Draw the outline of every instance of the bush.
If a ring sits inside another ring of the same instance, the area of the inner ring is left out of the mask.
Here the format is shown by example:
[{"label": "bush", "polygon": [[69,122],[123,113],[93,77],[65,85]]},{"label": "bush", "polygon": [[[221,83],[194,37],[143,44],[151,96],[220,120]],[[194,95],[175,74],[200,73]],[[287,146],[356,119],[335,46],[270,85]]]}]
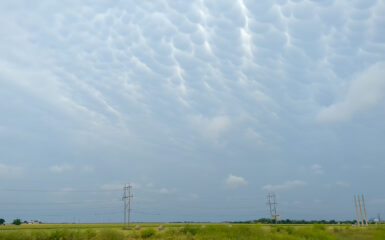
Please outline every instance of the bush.
[{"label": "bush", "polygon": [[88,230],[85,230],[83,234],[87,240],[89,240],[93,239],[97,236],[97,232],[95,230],[91,229],[86,229]]},{"label": "bush", "polygon": [[144,229],[140,231],[140,234],[141,238],[149,238],[155,235],[156,234],[156,230],[152,228],[146,228],[148,229]]},{"label": "bush", "polygon": [[287,226],[285,229],[285,230],[289,235],[293,234],[294,230],[293,227]]},{"label": "bush", "polygon": [[123,233],[116,230],[110,229],[103,229],[102,231],[101,229],[99,236],[101,240],[120,240],[124,239],[124,237]]},{"label": "bush", "polygon": [[65,235],[65,232],[62,230],[57,230],[53,231],[50,235],[49,239],[52,240],[60,240],[64,239]]},{"label": "bush", "polygon": [[28,239],[28,237],[27,233],[19,231],[12,231],[10,232],[4,232],[4,235],[0,234],[0,239],[3,240],[23,240]]},{"label": "bush", "polygon": [[313,224],[313,229],[316,230],[321,231],[325,231],[326,230],[326,226],[323,224],[319,224],[315,223],[317,224]]},{"label": "bush", "polygon": [[[79,240],[83,237],[81,237],[81,233],[78,231],[66,230],[62,229],[60,230],[56,230],[51,233],[48,239],[51,240]],[[38,240],[40,240],[39,238]]]},{"label": "bush", "polygon": [[31,234],[31,239],[36,240],[48,240],[50,239],[50,235],[45,231],[32,231]]},{"label": "bush", "polygon": [[197,234],[200,229],[200,228],[196,226],[186,225],[188,226],[184,226],[181,230],[181,232],[185,234],[190,233],[192,235],[193,235]]}]

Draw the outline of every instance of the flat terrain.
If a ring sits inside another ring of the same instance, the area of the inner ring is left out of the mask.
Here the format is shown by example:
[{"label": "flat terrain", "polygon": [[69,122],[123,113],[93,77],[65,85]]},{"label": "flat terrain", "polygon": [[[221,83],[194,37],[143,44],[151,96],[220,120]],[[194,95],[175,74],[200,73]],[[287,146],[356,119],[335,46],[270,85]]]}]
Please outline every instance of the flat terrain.
[{"label": "flat terrain", "polygon": [[[260,239],[286,239],[305,239],[309,240],[314,239],[325,240],[329,239],[354,240],[364,239],[377,240],[385,240],[385,226],[371,226],[363,228],[358,228],[347,225],[273,225],[251,224],[214,224],[200,223],[188,224],[156,223],[139,223],[137,224],[132,224],[132,230],[122,230],[122,224],[54,224],[24,225],[16,226],[10,225],[0,226],[0,240],[110,240],[141,239],[194,240],[228,240],[232,239],[237,240]],[[161,230],[158,226],[162,226]]]}]

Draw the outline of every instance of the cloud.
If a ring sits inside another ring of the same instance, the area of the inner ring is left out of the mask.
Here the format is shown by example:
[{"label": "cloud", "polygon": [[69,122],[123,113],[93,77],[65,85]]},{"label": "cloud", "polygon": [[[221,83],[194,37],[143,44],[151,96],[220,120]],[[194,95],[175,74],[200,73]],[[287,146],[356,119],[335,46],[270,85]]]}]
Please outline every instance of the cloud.
[{"label": "cloud", "polygon": [[343,100],[335,103],[330,106],[325,108],[320,111],[316,119],[321,122],[340,122],[350,120],[355,115],[371,108],[380,102],[385,97],[385,62],[380,62],[371,66],[359,74],[348,86],[347,93]]},{"label": "cloud", "polygon": [[194,193],[192,193],[188,195],[188,199],[189,198],[193,200],[195,200],[199,199],[199,195]]},{"label": "cloud", "polygon": [[313,164],[311,167],[311,168],[313,172],[314,173],[319,175],[324,173],[323,168],[321,165],[317,164]]},{"label": "cloud", "polygon": [[289,190],[300,187],[307,185],[307,183],[303,181],[299,180],[295,180],[291,181],[286,181],[285,183],[277,185],[273,185],[269,184],[262,187],[263,190],[271,191],[282,190]]},{"label": "cloud", "polygon": [[259,145],[263,144],[263,138],[260,133],[259,133],[253,129],[249,128],[245,130],[245,136],[249,141],[254,143],[255,145]]},{"label": "cloud", "polygon": [[103,184],[99,187],[103,190],[123,190],[124,184],[116,183],[109,183],[107,184]]},{"label": "cloud", "polygon": [[54,173],[60,173],[68,171],[71,171],[73,169],[71,165],[65,164],[61,165],[55,165],[50,167],[49,170]]},{"label": "cloud", "polygon": [[[37,169],[46,169],[48,175],[72,173],[68,166],[59,165],[71,158],[82,158],[80,163],[72,167],[74,181],[98,184],[108,183],[103,188],[121,189],[127,178],[140,179],[143,173],[156,179],[156,187],[147,189],[145,180],[141,182],[143,192],[168,197],[155,192],[168,184],[184,177],[186,172],[192,175],[209,175],[202,182],[211,187],[220,178],[225,186],[227,175],[218,176],[233,171],[231,159],[237,158],[237,170],[247,167],[255,169],[255,176],[250,176],[249,183],[269,177],[267,169],[272,169],[284,158],[291,162],[285,171],[296,172],[296,166],[304,164],[309,156],[314,156],[315,162],[322,160],[322,166],[305,165],[304,170],[308,175],[324,173],[326,179],[331,174],[324,168],[341,160],[341,156],[360,156],[370,151],[365,164],[376,166],[384,154],[381,144],[384,130],[384,115],[381,108],[369,122],[362,122],[353,135],[338,127],[326,130],[313,124],[315,120],[321,123],[353,120],[368,109],[381,106],[384,95],[383,82],[378,76],[383,76],[385,46],[384,21],[385,1],[285,0],[218,0],[202,1],[159,0],[155,1],[136,1],[134,5],[123,1],[61,1],[34,1],[30,4],[20,4],[15,1],[0,1],[0,22],[6,23],[0,29],[0,151],[2,159],[13,164],[29,165],[32,161]],[[284,183],[286,179],[282,174],[274,180],[281,185],[266,185],[272,189],[284,189],[300,185]],[[107,186],[111,179],[123,179],[122,184]],[[98,174],[89,174],[86,165],[95,167]],[[1,170],[1,179],[15,170]],[[193,181],[189,189],[199,188],[200,181]],[[213,189],[200,189],[203,197]],[[49,183],[41,176],[41,187]],[[175,171],[166,171],[168,165],[174,166]],[[51,156],[56,156],[56,162],[51,162]],[[58,184],[54,178],[49,184]],[[351,164],[354,169],[360,164]],[[212,169],[219,175],[211,174]],[[374,172],[375,168],[366,171]]]},{"label": "cloud", "polygon": [[157,192],[163,194],[169,194],[170,192],[170,190],[166,188],[163,187],[163,188],[158,189]]},{"label": "cloud", "polygon": [[226,187],[231,189],[235,189],[248,184],[247,183],[247,182],[243,177],[237,176],[230,174],[226,180]]},{"label": "cloud", "polygon": [[94,171],[94,167],[90,165],[86,165],[82,167],[82,169],[84,172],[88,172],[89,173]]},{"label": "cloud", "polygon": [[228,131],[231,126],[231,121],[229,117],[224,115],[212,117],[213,118],[208,118],[201,115],[197,116],[195,116],[191,117],[192,123],[196,126],[194,127],[198,128],[202,135],[212,140],[216,140],[223,134],[227,131]]},{"label": "cloud", "polygon": [[223,132],[229,127],[231,122],[229,118],[226,116],[220,116],[212,118],[208,123],[207,128],[207,130],[211,133],[209,134],[218,135]]},{"label": "cloud", "polygon": [[335,183],[337,184],[336,185],[337,187],[346,188],[350,187],[350,184],[345,182],[339,181]]},{"label": "cloud", "polygon": [[0,178],[13,178],[20,177],[23,175],[24,171],[24,169],[20,167],[16,166],[7,165],[2,163],[0,163]]}]

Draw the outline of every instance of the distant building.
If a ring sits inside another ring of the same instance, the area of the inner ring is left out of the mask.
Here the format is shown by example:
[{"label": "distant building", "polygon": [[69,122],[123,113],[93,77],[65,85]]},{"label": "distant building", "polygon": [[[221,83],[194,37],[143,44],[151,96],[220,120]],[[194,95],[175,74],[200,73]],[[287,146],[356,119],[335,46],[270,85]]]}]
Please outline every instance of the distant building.
[{"label": "distant building", "polygon": [[34,224],[32,225],[40,224],[40,222],[38,221],[31,221],[27,223],[30,224]]}]

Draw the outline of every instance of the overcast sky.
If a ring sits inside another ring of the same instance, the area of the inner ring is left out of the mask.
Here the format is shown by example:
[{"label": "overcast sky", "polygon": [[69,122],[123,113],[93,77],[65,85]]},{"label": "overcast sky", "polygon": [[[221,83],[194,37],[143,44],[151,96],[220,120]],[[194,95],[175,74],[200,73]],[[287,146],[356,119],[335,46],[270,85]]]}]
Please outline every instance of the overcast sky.
[{"label": "overcast sky", "polygon": [[256,219],[269,216],[265,198],[269,192],[276,192],[279,212],[283,218],[302,219],[354,219],[353,194],[365,194],[369,219],[381,213],[385,216],[385,75],[385,0],[251,0],[59,1],[15,1],[0,1],[0,216],[9,221],[17,217],[28,220],[37,219],[48,222],[122,221],[122,188],[125,183],[133,184],[132,221],[212,221]]}]

